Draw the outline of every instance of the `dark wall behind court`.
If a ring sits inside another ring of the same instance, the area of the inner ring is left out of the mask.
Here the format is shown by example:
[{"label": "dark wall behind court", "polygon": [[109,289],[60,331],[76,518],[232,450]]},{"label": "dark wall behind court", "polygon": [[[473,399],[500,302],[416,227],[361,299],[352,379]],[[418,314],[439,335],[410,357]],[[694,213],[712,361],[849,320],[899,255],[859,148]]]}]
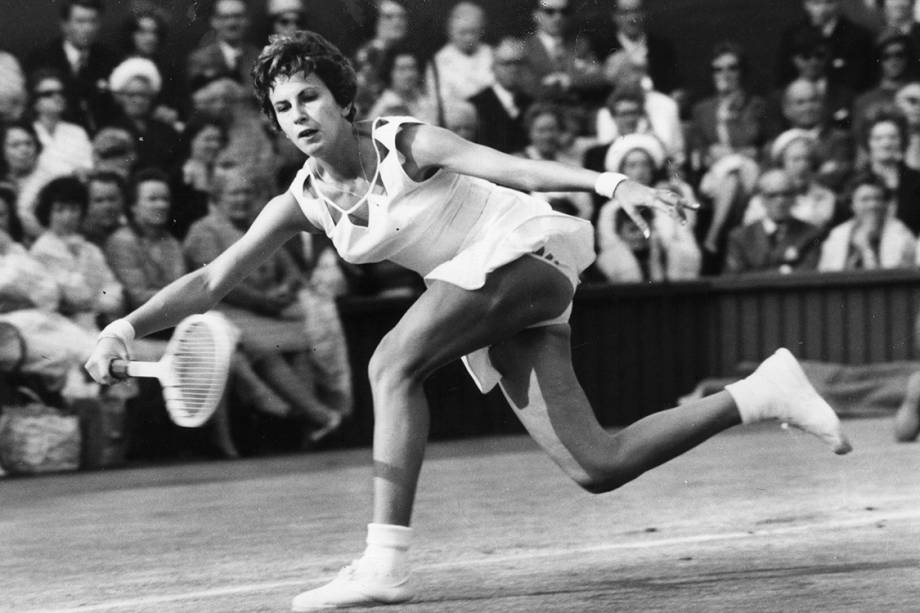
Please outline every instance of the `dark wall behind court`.
[{"label": "dark wall behind court", "polygon": [[[753,86],[763,92],[771,87],[774,58],[779,34],[785,26],[798,18],[802,0],[646,0],[654,30],[670,37],[678,49],[680,70],[696,96],[706,94],[708,84],[708,54],[713,45],[724,37],[741,41],[750,54]],[[113,45],[120,40],[119,25],[134,5],[152,5],[165,11],[170,17],[170,32],[166,47],[170,54],[183,55],[196,45],[207,28],[207,16],[212,0],[108,0],[104,34]],[[58,35],[58,0],[0,0],[0,46],[24,57],[30,49]],[[350,52],[372,32],[372,0],[306,0],[310,26]],[[411,34],[421,51],[430,53],[443,44],[445,17],[456,0],[405,0],[412,13]],[[524,33],[531,25],[530,11],[535,0],[478,0],[486,9],[490,22],[488,37],[493,40],[501,32]],[[264,43],[268,28],[263,16],[265,0],[250,0],[253,16],[252,41],[258,44]],[[604,19],[611,0],[574,0],[574,4],[587,19]],[[863,20],[861,0],[847,0],[848,10]]]}]

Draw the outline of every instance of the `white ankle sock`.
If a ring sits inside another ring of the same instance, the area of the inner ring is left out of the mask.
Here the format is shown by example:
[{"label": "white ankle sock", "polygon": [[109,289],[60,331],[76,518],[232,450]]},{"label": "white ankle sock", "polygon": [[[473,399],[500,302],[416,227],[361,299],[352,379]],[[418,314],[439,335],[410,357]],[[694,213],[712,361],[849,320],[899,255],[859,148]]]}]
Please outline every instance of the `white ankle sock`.
[{"label": "white ankle sock", "polygon": [[404,526],[385,524],[369,523],[366,541],[367,546],[362,556],[360,563],[361,569],[369,571],[378,576],[386,575],[401,577],[408,573],[408,551],[411,543],[412,529]]},{"label": "white ankle sock", "polygon": [[746,424],[761,421],[767,418],[764,410],[766,406],[765,399],[767,392],[762,381],[758,381],[757,373],[753,374],[735,383],[725,386],[725,390],[731,395],[738,409],[742,422]]}]

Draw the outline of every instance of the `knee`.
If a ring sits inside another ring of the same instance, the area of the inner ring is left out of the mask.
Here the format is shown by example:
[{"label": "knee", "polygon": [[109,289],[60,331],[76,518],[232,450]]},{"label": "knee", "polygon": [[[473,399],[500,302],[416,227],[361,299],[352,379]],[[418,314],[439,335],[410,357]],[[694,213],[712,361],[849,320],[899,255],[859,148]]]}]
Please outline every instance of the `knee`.
[{"label": "knee", "polygon": [[382,390],[402,385],[409,386],[422,384],[428,373],[421,359],[410,351],[391,334],[387,334],[382,340],[369,360],[368,369],[368,377],[373,390]]}]

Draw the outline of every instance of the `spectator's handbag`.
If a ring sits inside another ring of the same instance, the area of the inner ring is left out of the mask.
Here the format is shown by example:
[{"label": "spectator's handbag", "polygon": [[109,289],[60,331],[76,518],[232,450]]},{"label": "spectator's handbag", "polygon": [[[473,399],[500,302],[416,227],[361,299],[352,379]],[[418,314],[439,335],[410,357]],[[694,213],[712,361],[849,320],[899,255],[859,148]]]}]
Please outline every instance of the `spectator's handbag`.
[{"label": "spectator's handbag", "polygon": [[69,415],[41,402],[35,394],[26,388],[19,388],[19,394],[28,401],[22,404],[3,407],[0,417],[0,467],[12,474],[31,474],[75,470],[80,466],[81,438],[79,419],[76,415]]}]

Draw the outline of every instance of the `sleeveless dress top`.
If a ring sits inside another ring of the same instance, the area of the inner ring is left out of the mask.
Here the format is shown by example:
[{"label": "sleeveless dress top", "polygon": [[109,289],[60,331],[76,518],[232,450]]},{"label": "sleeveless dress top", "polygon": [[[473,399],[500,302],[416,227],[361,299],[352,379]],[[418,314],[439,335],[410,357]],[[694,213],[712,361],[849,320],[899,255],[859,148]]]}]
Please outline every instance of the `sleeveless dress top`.
[{"label": "sleeveless dress top", "polygon": [[[575,274],[568,277],[576,285],[577,275],[594,260],[593,228],[587,221],[556,212],[544,200],[477,178],[442,170],[422,182],[413,181],[403,170],[404,156],[396,150],[396,136],[402,125],[423,123],[411,117],[381,117],[373,123],[372,136],[378,157],[377,172],[372,182],[382,184],[386,194],[369,193],[348,210],[341,209],[327,199],[314,197],[306,184],[313,179],[308,162],[298,171],[290,190],[308,220],[327,234],[343,260],[358,264],[388,260],[417,272],[428,282],[442,280],[469,290],[481,288],[488,273],[527,254],[538,252],[552,242],[558,244],[556,258]],[[354,223],[349,214],[363,207],[366,199],[368,220],[366,224]],[[338,213],[334,219],[330,207]]]},{"label": "sleeveless dress top", "polygon": [[[345,211],[324,197],[313,187],[319,198],[313,197],[306,185],[313,177],[307,162],[297,173],[290,190],[308,220],[327,234],[342,258],[356,264],[388,260],[417,272],[429,283],[438,279],[471,291],[481,288],[490,272],[525,255],[541,258],[567,276],[574,287],[578,284],[578,276],[594,259],[594,231],[590,222],[554,211],[544,200],[477,178],[442,170],[422,182],[413,181],[403,170],[404,156],[396,150],[396,136],[401,126],[422,123],[413,117],[380,117],[372,126],[372,137],[378,157],[377,172],[371,184],[381,183],[386,194],[370,193]],[[461,358],[480,391],[486,393],[499,382],[502,375],[492,366],[486,346]],[[563,313],[534,327],[567,322],[571,311],[571,304]],[[366,200],[368,223],[354,223],[350,214],[363,209]]]}]

